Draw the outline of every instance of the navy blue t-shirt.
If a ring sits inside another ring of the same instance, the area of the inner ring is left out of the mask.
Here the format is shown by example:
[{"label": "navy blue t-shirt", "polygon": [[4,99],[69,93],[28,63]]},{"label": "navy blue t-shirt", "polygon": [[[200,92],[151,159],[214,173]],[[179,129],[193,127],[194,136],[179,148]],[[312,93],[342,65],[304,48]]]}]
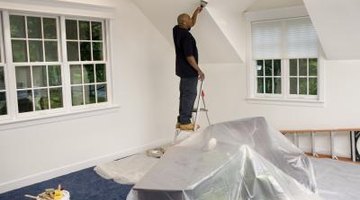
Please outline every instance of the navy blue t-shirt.
[{"label": "navy blue t-shirt", "polygon": [[196,70],[187,62],[186,57],[190,56],[194,56],[197,63],[198,63],[198,52],[195,39],[189,31],[189,30],[181,28],[177,25],[173,28],[173,37],[175,46],[176,58],[176,75],[183,78],[195,77],[199,76]]}]

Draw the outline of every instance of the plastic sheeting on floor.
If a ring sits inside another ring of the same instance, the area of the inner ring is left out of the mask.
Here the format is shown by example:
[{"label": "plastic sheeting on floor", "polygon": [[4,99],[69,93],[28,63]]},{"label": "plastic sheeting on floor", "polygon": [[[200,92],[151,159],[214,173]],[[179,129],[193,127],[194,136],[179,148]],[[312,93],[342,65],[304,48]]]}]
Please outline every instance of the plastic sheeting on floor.
[{"label": "plastic sheeting on floor", "polygon": [[144,154],[137,154],[129,157],[114,161],[108,163],[100,164],[93,169],[102,177],[106,179],[114,179],[115,182],[122,184],[134,184],[138,182],[159,160],[159,159],[148,156]]},{"label": "plastic sheeting on floor", "polygon": [[[129,194],[126,200],[245,200],[249,199],[260,200],[311,200],[320,199],[318,195],[313,168],[309,159],[279,132],[272,129],[268,126],[264,118],[259,117],[217,124],[207,128],[201,133],[196,134],[183,142],[169,149],[156,165],[137,183]],[[214,139],[218,142],[215,148],[208,150],[208,143]]]},{"label": "plastic sheeting on floor", "polygon": [[320,196],[325,200],[360,200],[360,165],[358,164],[332,160],[328,159],[317,159],[311,158],[314,165],[315,173],[316,178],[318,186]]}]

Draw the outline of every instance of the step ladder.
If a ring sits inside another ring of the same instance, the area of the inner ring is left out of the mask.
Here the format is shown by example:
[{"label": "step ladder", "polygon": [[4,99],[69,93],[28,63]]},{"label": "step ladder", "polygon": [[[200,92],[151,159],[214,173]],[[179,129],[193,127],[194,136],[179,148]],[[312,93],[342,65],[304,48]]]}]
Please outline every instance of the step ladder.
[{"label": "step ladder", "polygon": [[180,128],[176,128],[173,144],[176,144],[178,136],[179,136],[181,132],[193,132],[197,131],[198,126],[198,122],[200,115],[202,112],[206,114],[206,117],[209,125],[211,125],[210,119],[208,114],[208,110],[206,106],[205,97],[205,93],[203,89],[203,87],[204,81],[201,81],[199,89],[198,96],[196,100],[196,105],[195,107],[192,111],[192,116],[194,124],[194,129],[192,130],[181,130]]}]

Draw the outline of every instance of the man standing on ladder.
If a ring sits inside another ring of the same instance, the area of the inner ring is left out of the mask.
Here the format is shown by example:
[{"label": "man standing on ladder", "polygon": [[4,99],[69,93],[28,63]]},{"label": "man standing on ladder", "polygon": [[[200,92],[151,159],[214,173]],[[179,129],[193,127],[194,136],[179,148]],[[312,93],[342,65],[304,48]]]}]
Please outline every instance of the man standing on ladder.
[{"label": "man standing on ladder", "polygon": [[195,39],[189,31],[195,25],[197,18],[198,14],[202,11],[202,7],[198,7],[194,12],[191,18],[188,14],[180,14],[177,19],[178,24],[173,29],[173,37],[175,46],[176,58],[176,75],[180,77],[180,96],[179,113],[176,128],[180,128],[182,130],[195,130],[195,125],[191,121],[193,107],[197,94],[197,87],[198,79],[202,81],[204,80],[205,76],[204,74],[198,65],[198,51]]}]

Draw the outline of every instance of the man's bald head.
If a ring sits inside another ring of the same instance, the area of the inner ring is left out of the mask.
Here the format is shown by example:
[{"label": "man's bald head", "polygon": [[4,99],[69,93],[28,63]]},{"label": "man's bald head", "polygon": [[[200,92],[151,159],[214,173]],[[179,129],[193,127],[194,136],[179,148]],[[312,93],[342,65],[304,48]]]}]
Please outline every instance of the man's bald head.
[{"label": "man's bald head", "polygon": [[188,14],[184,13],[182,14],[180,14],[177,19],[178,25],[179,25],[185,28],[191,28],[192,24],[192,22],[191,18]]}]

